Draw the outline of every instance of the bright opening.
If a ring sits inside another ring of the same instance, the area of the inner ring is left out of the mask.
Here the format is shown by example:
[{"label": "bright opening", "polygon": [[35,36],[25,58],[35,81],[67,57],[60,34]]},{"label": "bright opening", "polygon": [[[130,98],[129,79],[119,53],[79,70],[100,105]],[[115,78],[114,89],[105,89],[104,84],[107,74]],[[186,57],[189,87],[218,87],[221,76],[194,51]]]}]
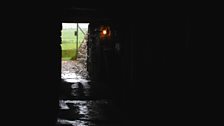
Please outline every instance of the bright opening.
[{"label": "bright opening", "polygon": [[72,82],[77,81],[73,79],[87,78],[88,75],[87,70],[86,62],[87,58],[87,37],[88,27],[89,23],[62,23],[61,39],[62,57],[62,71],[61,76],[63,80]]}]

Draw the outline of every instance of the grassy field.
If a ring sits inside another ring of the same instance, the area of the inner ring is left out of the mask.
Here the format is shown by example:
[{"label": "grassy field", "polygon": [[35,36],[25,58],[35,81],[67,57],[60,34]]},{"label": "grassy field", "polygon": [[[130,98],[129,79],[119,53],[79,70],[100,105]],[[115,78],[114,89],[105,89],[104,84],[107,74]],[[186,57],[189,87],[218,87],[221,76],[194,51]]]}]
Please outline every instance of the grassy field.
[{"label": "grassy field", "polygon": [[[76,35],[75,37],[74,32],[77,30],[75,29],[63,29],[62,32],[62,45],[61,43],[62,51],[62,60],[69,60],[76,59],[77,54],[76,53],[76,42],[77,44]],[[78,47],[79,47],[84,38],[84,34],[79,30],[78,37]],[[88,29],[83,29],[84,32],[88,31],[86,30]]]}]

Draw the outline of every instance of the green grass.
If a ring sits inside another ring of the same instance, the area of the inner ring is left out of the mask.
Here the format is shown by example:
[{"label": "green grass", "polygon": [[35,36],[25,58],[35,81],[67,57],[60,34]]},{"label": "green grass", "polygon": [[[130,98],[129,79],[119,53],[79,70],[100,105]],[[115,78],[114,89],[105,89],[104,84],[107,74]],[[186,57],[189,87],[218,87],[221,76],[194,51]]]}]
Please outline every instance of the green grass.
[{"label": "green grass", "polygon": [[71,49],[73,50],[62,50],[62,60],[72,60],[76,59],[77,56],[76,49]]},{"label": "green grass", "polygon": [[[62,32],[62,37],[61,35],[62,39],[62,43],[71,43],[71,42],[75,43],[76,41],[76,35],[75,37],[74,32],[77,30],[75,29],[63,29]],[[78,36],[79,42],[83,40],[84,36],[82,32],[80,30]],[[82,29],[85,31],[87,31],[87,29]]]},{"label": "green grass", "polygon": [[[61,43],[62,50],[62,60],[71,60],[76,59],[77,54],[76,53],[76,35],[75,37],[74,32],[77,30],[75,29],[63,29],[62,32],[62,45]],[[79,41],[78,44],[78,49],[80,45],[84,38],[84,35],[80,30],[78,36]],[[87,29],[82,29],[85,31],[87,31]]]}]

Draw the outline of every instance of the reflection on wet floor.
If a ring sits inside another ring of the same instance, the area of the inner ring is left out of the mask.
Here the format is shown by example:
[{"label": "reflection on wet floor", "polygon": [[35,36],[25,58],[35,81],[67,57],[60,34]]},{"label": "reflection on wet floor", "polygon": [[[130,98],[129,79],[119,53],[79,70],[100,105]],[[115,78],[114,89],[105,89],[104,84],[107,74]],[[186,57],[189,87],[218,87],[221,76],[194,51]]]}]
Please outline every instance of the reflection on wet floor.
[{"label": "reflection on wet floor", "polygon": [[89,82],[89,81],[85,79],[81,76],[74,73],[70,73],[69,71],[63,71],[62,75],[61,73],[61,78],[65,80],[67,82],[71,82],[73,83],[78,82],[85,83]]},{"label": "reflection on wet floor", "polygon": [[92,85],[90,81],[84,79],[79,76],[78,76],[73,73],[71,74],[67,73],[62,75],[63,82],[62,83],[62,87],[61,92],[62,91],[59,102],[59,107],[58,122],[58,126],[68,125],[75,126],[120,126],[121,116],[119,113],[119,110],[110,98],[106,89],[106,87],[104,87]]},{"label": "reflection on wet floor", "polygon": [[[68,100],[64,100],[66,101],[60,101],[60,103],[66,104],[70,104],[71,108],[70,107],[66,107],[63,105],[61,105],[63,109],[61,109],[66,111],[62,111],[61,112],[59,115],[59,120],[57,120],[61,123],[69,123],[73,124],[74,123],[78,123],[75,121],[81,121],[85,122],[99,124],[97,123],[104,124],[108,124],[117,123],[119,120],[117,115],[116,110],[112,109],[111,102],[107,100],[99,100],[95,101],[91,100],[87,101],[83,101],[73,100],[74,101]],[[70,117],[64,118],[63,116],[66,112],[67,111],[74,112],[70,115],[74,117]],[[71,109],[66,109],[69,108]]]}]

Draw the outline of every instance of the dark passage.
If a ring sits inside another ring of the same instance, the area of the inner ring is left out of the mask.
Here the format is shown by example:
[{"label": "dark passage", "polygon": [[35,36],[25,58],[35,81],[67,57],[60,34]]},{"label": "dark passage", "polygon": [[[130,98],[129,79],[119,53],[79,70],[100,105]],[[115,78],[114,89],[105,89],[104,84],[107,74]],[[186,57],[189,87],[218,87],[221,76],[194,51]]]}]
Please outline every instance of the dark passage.
[{"label": "dark passage", "polygon": [[85,70],[84,64],[77,63],[84,57],[80,57],[74,61],[62,61],[62,80],[59,93],[59,110],[57,120],[57,125],[60,126],[66,125],[89,126],[89,125],[94,126],[120,126],[122,120],[121,111],[114,96],[115,90],[110,89],[111,87],[106,82],[102,83],[98,82],[92,82],[85,75],[89,73]]},{"label": "dark passage", "polygon": [[[220,7],[211,7],[210,3],[206,6],[201,4],[178,3],[148,2],[131,1],[123,3],[112,1],[101,2],[97,1],[66,0],[55,2],[38,1],[22,2],[23,1],[1,3],[6,9],[2,8],[1,15],[1,66],[0,71],[1,95],[1,124],[12,126],[53,126],[57,125],[90,126],[118,126],[179,125],[214,125],[221,117],[222,92],[222,74],[222,47],[215,43],[222,42],[223,38],[216,40],[221,33],[216,29],[222,29],[218,23],[219,19],[223,14],[218,14]],[[90,77],[86,80],[62,77],[61,45],[61,37],[62,23],[70,23],[73,22],[89,23],[87,49],[87,69]]]},{"label": "dark passage", "polygon": [[111,91],[109,94],[110,89],[103,84],[101,85],[92,83],[87,81],[75,82],[66,82],[66,78],[64,82],[63,80],[63,86],[61,89],[65,91],[61,92],[59,98],[59,104],[60,108],[59,110],[57,124],[60,126],[66,125],[95,126],[120,126],[121,124],[122,119],[122,115],[121,115],[117,113],[121,113],[120,109],[118,105],[115,100],[111,98]]}]

